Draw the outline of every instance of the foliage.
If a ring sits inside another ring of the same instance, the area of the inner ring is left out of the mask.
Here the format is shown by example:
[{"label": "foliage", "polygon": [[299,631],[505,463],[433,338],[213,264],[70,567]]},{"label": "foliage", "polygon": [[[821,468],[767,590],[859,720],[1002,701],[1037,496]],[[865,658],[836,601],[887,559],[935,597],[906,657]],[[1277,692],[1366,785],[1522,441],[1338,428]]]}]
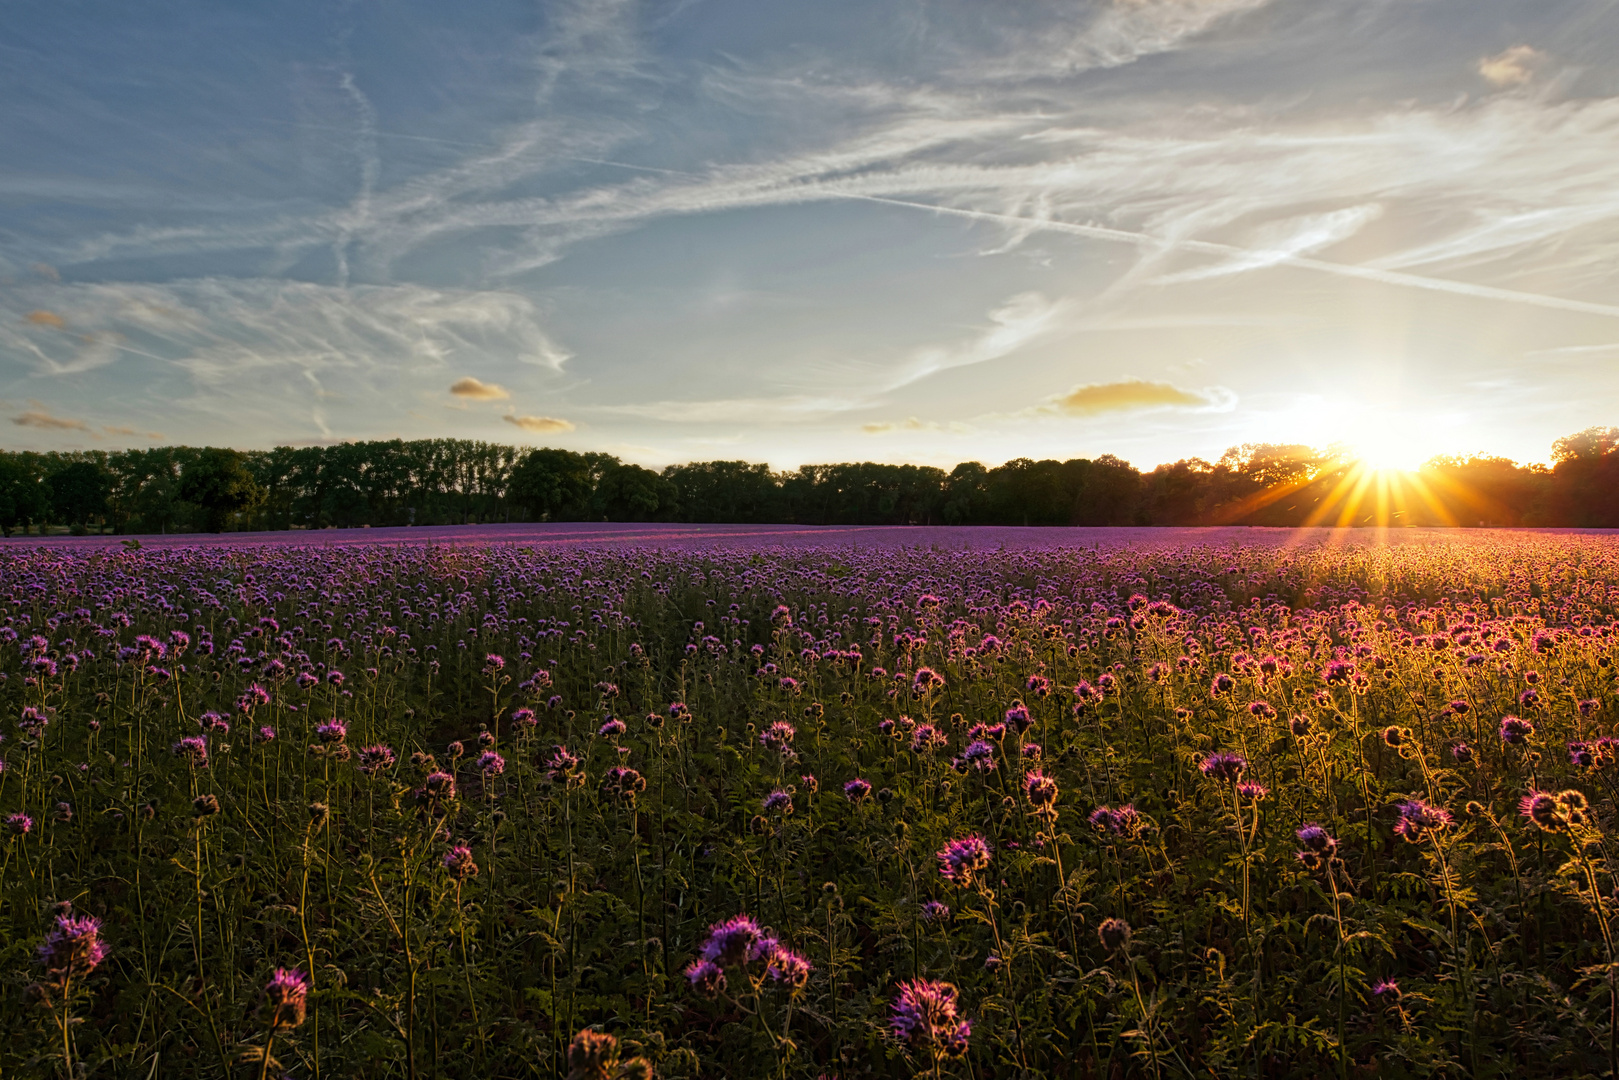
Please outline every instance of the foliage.
[{"label": "foliage", "polygon": [[1369,474],[1337,448],[1324,452],[1297,445],[1245,444],[1229,449],[1216,464],[1189,458],[1144,473],[1112,455],[1062,461],[1018,458],[993,468],[967,461],[948,473],[933,467],[871,463],[807,465],[785,473],[744,461],[694,462],[654,471],[601,454],[448,439],[394,440],[245,452],[185,447],[60,454],[0,454],[0,529],[56,523],[82,527],[96,519],[118,533],[459,524],[522,521],[649,521],[738,524],[1095,526],[1241,524],[1275,526],[1318,525],[1619,526],[1619,429],[1593,428],[1556,442],[1555,468],[1521,467],[1501,457],[1436,458],[1415,476],[1392,480]]},{"label": "foliage", "polygon": [[11,548],[0,562],[0,712],[6,737],[0,781],[0,1075],[191,1076],[488,1076],[846,1077],[1594,1075],[1612,1067],[1615,1034],[1608,837],[1619,811],[1612,710],[1619,639],[1619,546],[1606,538],[1473,532],[1447,544],[1229,543],[1176,536],[1154,545],[975,553],[894,549],[559,550],[501,546]]}]

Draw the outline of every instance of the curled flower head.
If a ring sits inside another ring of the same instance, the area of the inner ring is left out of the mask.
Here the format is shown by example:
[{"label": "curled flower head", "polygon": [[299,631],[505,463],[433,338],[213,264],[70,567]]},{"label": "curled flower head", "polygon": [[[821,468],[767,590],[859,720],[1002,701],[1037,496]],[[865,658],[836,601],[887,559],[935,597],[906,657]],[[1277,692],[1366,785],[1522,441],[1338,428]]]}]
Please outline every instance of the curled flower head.
[{"label": "curled flower head", "polygon": [[1525,744],[1535,731],[1533,724],[1516,716],[1508,715],[1502,718],[1499,724],[1498,733],[1503,743],[1516,746]]},{"label": "curled flower head", "polygon": [[616,738],[626,733],[627,727],[622,720],[610,717],[597,730],[598,736],[609,738]]},{"label": "curled flower head", "polygon": [[34,823],[32,818],[28,814],[20,812],[15,812],[6,817],[5,822],[7,830],[14,836],[25,836],[32,831]]},{"label": "curled flower head", "polygon": [[852,802],[859,802],[870,795],[872,788],[868,781],[858,777],[845,783],[843,789],[845,797]]},{"label": "curled flower head", "polygon": [[502,671],[506,663],[505,658],[497,654],[486,654],[483,670],[484,674],[491,674]]},{"label": "curled flower head", "polygon": [[966,888],[972,884],[975,875],[988,867],[991,860],[991,850],[989,844],[982,836],[974,834],[960,839],[953,840],[937,853],[941,873],[947,880]]},{"label": "curled flower head", "polygon": [[779,943],[774,943],[767,956],[766,976],[773,981],[784,984],[795,991],[803,988],[807,983],[813,967],[807,959]]},{"label": "curled flower head", "polygon": [[497,752],[490,750],[481,754],[477,763],[479,770],[485,778],[490,778],[503,774],[505,767],[505,759]]},{"label": "curled flower head", "polygon": [[334,720],[329,722],[318,725],[315,730],[316,735],[319,741],[325,744],[335,744],[342,743],[346,740],[347,728],[343,722]]},{"label": "curled flower head", "polygon": [[1585,824],[1588,819],[1589,803],[1585,796],[1577,790],[1570,789],[1554,794],[1541,791],[1532,791],[1520,800],[1519,808],[1524,817],[1543,831],[1552,832],[1564,832],[1575,826]]},{"label": "curled flower head", "polygon": [[1104,920],[1098,927],[1098,937],[1104,948],[1110,953],[1115,953],[1128,944],[1131,938],[1131,929],[1125,920],[1116,917]]},{"label": "curled flower head", "polygon": [[1048,807],[1055,803],[1059,795],[1059,787],[1055,780],[1036,769],[1025,774],[1024,785],[1027,798],[1035,807]]},{"label": "curled flower head", "polygon": [[1204,758],[1199,767],[1201,772],[1207,777],[1235,785],[1248,766],[1248,760],[1241,755],[1233,752],[1220,751],[1210,754]]},{"label": "curled flower head", "polygon": [[1135,836],[1141,829],[1140,816],[1132,804],[1126,804],[1116,808],[1105,806],[1096,807],[1089,817],[1091,825],[1101,831],[1117,835]]},{"label": "curled flower head", "polygon": [[644,777],[635,769],[622,766],[616,766],[607,770],[603,777],[601,789],[603,795],[633,804],[638,793],[645,790],[647,785]]},{"label": "curled flower head", "polygon": [[1256,782],[1245,781],[1236,785],[1235,791],[1242,797],[1257,802],[1269,796],[1270,788]]},{"label": "curled flower head", "polygon": [[713,961],[700,959],[692,962],[684,972],[692,988],[706,997],[714,998],[725,988],[726,980],[724,969]]},{"label": "curled flower head", "polygon": [[945,922],[950,918],[951,910],[948,905],[936,900],[929,900],[921,905],[919,911],[920,916],[924,922],[933,923]]},{"label": "curled flower head", "polygon": [[474,860],[472,851],[466,845],[457,845],[450,848],[443,857],[442,864],[456,881],[463,881],[478,874],[479,868]]},{"label": "curled flower head", "polygon": [[1003,722],[1021,734],[1027,730],[1032,723],[1032,719],[1028,709],[1020,700],[1012,704],[1004,713]]},{"label": "curled flower head", "polygon": [[995,748],[992,743],[982,740],[976,740],[969,744],[955,760],[956,767],[963,772],[969,767],[981,772],[993,771],[996,767]]},{"label": "curled flower head", "polygon": [[891,1007],[891,1029],[898,1040],[931,1060],[962,1057],[966,1052],[971,1032],[971,1022],[958,1014],[958,990],[953,984],[924,979],[899,983],[899,991]]},{"label": "curled flower head", "polygon": [[1418,843],[1429,835],[1444,830],[1454,821],[1448,810],[1433,806],[1419,799],[1411,799],[1399,803],[1399,820],[1393,830],[1409,842]]},{"label": "curled flower head", "polygon": [[789,816],[793,811],[793,797],[784,790],[777,789],[769,793],[762,801],[762,809],[767,813],[778,813]]},{"label": "curled flower head", "polygon": [[60,985],[73,978],[79,978],[92,973],[106,957],[108,949],[100,937],[101,925],[99,919],[89,916],[58,915],[53,928],[35,954],[37,961],[45,967],[51,980]]},{"label": "curled flower head", "polygon": [[189,764],[198,767],[206,766],[208,761],[208,745],[206,739],[200,736],[187,736],[173,744],[172,751]]},{"label": "curled flower head", "polygon": [[389,768],[394,764],[396,757],[392,749],[380,744],[360,749],[356,764],[364,775],[374,775],[378,772]]},{"label": "curled flower head", "polygon": [[700,951],[701,959],[726,967],[739,967],[754,958],[753,953],[766,937],[763,930],[755,920],[748,916],[740,914],[712,926],[708,937]]},{"label": "curled flower head", "polygon": [[300,1026],[305,1020],[309,984],[307,978],[301,971],[278,968],[264,988],[265,1003],[270,1015],[270,1026],[277,1031],[289,1030]]},{"label": "curled flower head", "polygon": [[547,764],[547,777],[552,783],[575,787],[582,785],[584,781],[584,773],[580,770],[578,757],[567,750],[566,746],[556,745]]}]

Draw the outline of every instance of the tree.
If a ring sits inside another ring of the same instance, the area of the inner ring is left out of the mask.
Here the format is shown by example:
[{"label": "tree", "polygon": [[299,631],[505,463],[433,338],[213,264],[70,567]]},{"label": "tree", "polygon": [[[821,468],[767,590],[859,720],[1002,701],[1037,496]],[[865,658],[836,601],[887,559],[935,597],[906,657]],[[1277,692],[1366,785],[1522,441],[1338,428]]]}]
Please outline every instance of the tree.
[{"label": "tree", "polygon": [[560,449],[540,448],[530,451],[511,471],[506,487],[508,497],[537,517],[546,520],[576,519],[588,512],[595,485],[593,458],[606,455],[583,455]]},{"label": "tree", "polygon": [[669,516],[673,509],[674,486],[657,473],[636,465],[615,462],[603,471],[592,498],[592,509],[610,521],[647,521]]},{"label": "tree", "polygon": [[82,460],[68,464],[54,473],[49,480],[53,509],[55,518],[83,530],[92,516],[104,515],[107,511],[108,500],[112,487],[112,477],[104,465],[96,461]]},{"label": "tree", "polygon": [[205,448],[182,474],[178,495],[184,500],[195,504],[204,511],[206,531],[216,533],[222,531],[230,514],[254,506],[263,496],[263,492],[246,468],[245,455],[236,450],[220,448]]},{"label": "tree", "polygon": [[43,462],[37,454],[25,452],[21,453],[0,453],[0,531],[8,538],[14,528],[44,521],[50,509],[50,490],[44,480]]}]

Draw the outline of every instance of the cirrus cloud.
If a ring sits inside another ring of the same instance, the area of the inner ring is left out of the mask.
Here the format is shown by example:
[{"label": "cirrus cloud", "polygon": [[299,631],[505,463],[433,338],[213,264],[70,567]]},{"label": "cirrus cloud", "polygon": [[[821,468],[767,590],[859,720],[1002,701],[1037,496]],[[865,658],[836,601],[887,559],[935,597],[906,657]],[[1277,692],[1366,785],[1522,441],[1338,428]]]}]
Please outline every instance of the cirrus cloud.
[{"label": "cirrus cloud", "polygon": [[449,391],[452,395],[478,401],[491,401],[508,399],[511,395],[505,388],[493,383],[485,383],[474,377],[469,376],[461,379],[450,386]]},{"label": "cirrus cloud", "polygon": [[509,414],[502,418],[507,422],[527,431],[540,434],[549,434],[571,431],[575,429],[574,423],[564,419],[540,416],[521,416]]}]

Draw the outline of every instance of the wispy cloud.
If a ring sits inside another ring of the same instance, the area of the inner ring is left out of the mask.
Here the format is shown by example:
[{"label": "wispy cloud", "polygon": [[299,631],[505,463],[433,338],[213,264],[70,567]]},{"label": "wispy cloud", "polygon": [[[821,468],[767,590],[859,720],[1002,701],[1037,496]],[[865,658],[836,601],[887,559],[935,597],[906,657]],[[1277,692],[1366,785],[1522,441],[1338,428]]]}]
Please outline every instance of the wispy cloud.
[{"label": "wispy cloud", "polygon": [[863,424],[860,430],[870,435],[881,435],[902,432],[919,432],[965,434],[971,433],[974,429],[971,425],[958,421],[941,423],[937,421],[924,421],[912,416],[903,421],[893,422],[875,422]]},{"label": "wispy cloud", "polygon": [[76,431],[90,433],[92,429],[85,421],[60,417],[54,415],[44,408],[34,408],[12,417],[12,423],[18,426],[55,431]]},{"label": "wispy cloud", "polygon": [[108,425],[101,428],[105,433],[112,435],[134,437],[142,437],[154,441],[162,441],[165,437],[162,432],[148,431],[141,431],[133,427],[121,425]]},{"label": "wispy cloud", "polygon": [[492,401],[510,399],[510,393],[504,387],[491,383],[485,383],[474,377],[467,376],[450,385],[449,392],[455,396],[477,401]]},{"label": "wispy cloud", "polygon": [[43,309],[36,309],[27,313],[26,320],[31,324],[59,329],[65,328],[66,320],[57,313]]},{"label": "wispy cloud", "polygon": [[531,433],[544,434],[560,433],[574,430],[576,425],[565,419],[541,416],[521,416],[508,414],[503,419],[507,422]]}]

